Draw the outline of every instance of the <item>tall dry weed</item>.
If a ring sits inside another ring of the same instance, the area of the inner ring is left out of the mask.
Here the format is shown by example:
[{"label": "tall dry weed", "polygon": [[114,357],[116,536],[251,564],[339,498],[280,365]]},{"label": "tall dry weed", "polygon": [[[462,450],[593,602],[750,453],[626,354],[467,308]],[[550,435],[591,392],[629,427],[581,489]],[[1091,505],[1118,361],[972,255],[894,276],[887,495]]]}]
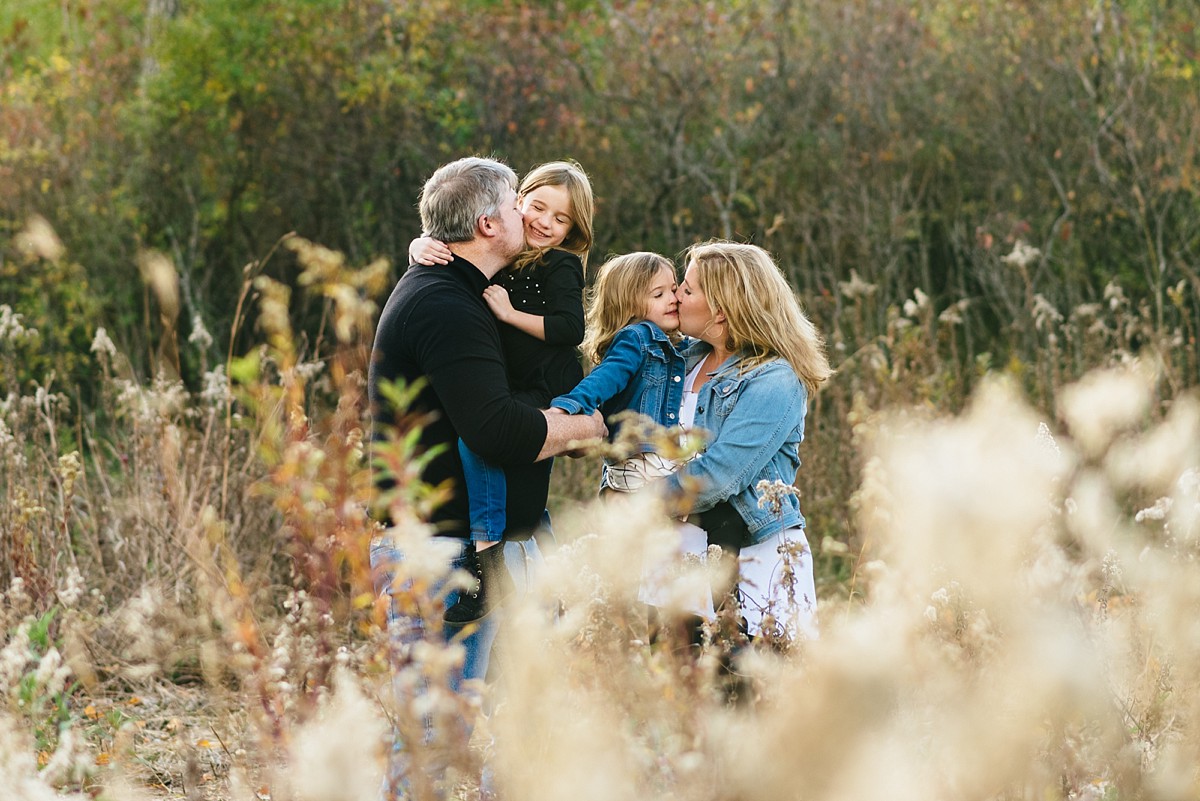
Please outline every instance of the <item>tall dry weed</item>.
[{"label": "tall dry weed", "polygon": [[[561,544],[526,597],[505,610],[494,684],[454,691],[463,648],[436,635],[449,554],[417,519],[436,494],[420,484],[410,418],[399,420],[392,445],[374,452],[401,488],[385,500],[396,526],[385,533],[374,521],[361,388],[375,298],[384,288],[385,266],[353,269],[338,255],[296,238],[287,242],[302,266],[303,288],[326,301],[328,341],[312,349],[289,326],[289,290],[248,269],[245,295],[265,344],[210,371],[194,387],[166,374],[144,382],[102,330],[93,342],[103,410],[84,416],[53,386],[6,386],[0,409],[4,594],[0,610],[0,778],[15,798],[201,796],[319,801],[375,798],[397,763],[411,798],[471,797],[486,767],[506,797],[785,798],[1194,798],[1200,791],[1199,700],[1200,403],[1170,360],[1157,359],[1144,316],[1113,291],[1105,308],[1055,314],[1033,296],[1029,310],[1059,340],[1054,409],[1037,410],[1019,369],[1000,381],[986,364],[968,382],[944,355],[955,321],[918,294],[892,314],[886,335],[861,347],[813,411],[845,422],[836,450],[809,439],[799,485],[822,582],[819,639],[748,643],[726,616],[698,628],[689,614],[727,560],[674,560],[676,532],[649,494],[616,503],[567,503],[594,495],[593,461],[560,466],[555,521]],[[393,603],[425,626],[417,639],[391,637],[366,561],[371,542],[385,535],[405,554],[392,583]],[[822,529],[824,496],[837,471],[852,472],[853,522]],[[667,606],[651,617],[640,597],[645,559],[659,565]],[[948,401],[956,381],[978,385],[961,413]],[[1073,380],[1067,354],[1110,368]],[[203,688],[204,706],[171,706],[188,687]],[[96,710],[133,692],[144,698],[107,716]],[[164,710],[162,726],[129,713],[142,707]],[[8,315],[8,354],[21,322]],[[181,355],[201,341],[178,337]],[[397,735],[407,759],[391,759]]]},{"label": "tall dry weed", "polygon": [[[579,538],[550,561],[541,591],[511,616],[494,725],[499,773],[512,797],[789,798],[1010,798],[1193,797],[1197,789],[1196,689],[1196,530],[1200,411],[1190,397],[1181,398],[1160,423],[1148,414],[1155,376],[1133,369],[1093,375],[1063,393],[1063,431],[1057,437],[1008,382],[987,382],[961,416],[884,414],[864,423],[867,466],[859,499],[861,535],[872,543],[869,562],[859,567],[866,601],[847,604],[828,598],[821,611],[822,635],[784,654],[753,647],[737,656],[737,670],[753,683],[753,703],[730,706],[721,689],[718,652],[712,642],[691,649],[651,641],[637,596],[642,553],[672,536],[653,508],[597,505],[576,520]],[[1162,494],[1143,510],[1130,501]]]}]

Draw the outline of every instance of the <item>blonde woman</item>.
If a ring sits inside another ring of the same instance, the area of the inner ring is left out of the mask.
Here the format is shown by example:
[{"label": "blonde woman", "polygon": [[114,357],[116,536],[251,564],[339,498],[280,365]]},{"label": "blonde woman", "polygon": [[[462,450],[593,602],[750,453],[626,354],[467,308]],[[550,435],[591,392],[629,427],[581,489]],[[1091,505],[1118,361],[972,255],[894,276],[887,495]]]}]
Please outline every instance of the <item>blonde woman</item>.
[{"label": "blonde woman", "polygon": [[694,339],[684,352],[687,367],[680,416],[681,425],[707,430],[707,447],[664,482],[667,493],[687,519],[682,528],[685,551],[703,554],[712,543],[741,556],[733,592],[749,634],[760,635],[767,617],[790,636],[816,637],[816,600],[811,558],[797,496],[788,490],[795,481],[809,398],[832,373],[821,336],[802,310],[795,294],[768,253],[757,246],[718,241],[694,246],[687,252],[685,276],[677,291],[679,330]]}]

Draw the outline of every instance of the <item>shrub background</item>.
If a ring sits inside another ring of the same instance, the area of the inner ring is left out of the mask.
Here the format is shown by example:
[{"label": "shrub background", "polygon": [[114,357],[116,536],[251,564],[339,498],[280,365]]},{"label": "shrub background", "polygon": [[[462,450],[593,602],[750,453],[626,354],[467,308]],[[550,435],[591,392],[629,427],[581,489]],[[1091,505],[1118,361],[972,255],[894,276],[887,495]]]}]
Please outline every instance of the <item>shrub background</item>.
[{"label": "shrub background", "polygon": [[[579,159],[593,178],[599,200],[597,256],[643,247],[674,255],[693,241],[716,236],[753,240],[775,252],[844,356],[883,332],[889,310],[922,289],[938,312],[960,299],[974,300],[957,335],[959,367],[988,352],[994,364],[1037,364],[1040,343],[1028,323],[1028,294],[1041,294],[1060,314],[1101,297],[1111,279],[1147,307],[1155,327],[1183,326],[1189,335],[1179,368],[1195,375],[1197,179],[1200,104],[1197,33],[1188,4],[1136,2],[867,2],[483,2],[392,3],[387,0],[83,0],[62,4],[15,0],[0,11],[0,211],[10,234],[33,212],[50,220],[87,276],[73,285],[100,305],[75,315],[21,307],[58,326],[104,320],[132,353],[147,353],[142,291],[133,271],[135,248],[151,246],[171,255],[180,271],[185,306],[225,343],[242,270],[289,230],[343,252],[357,262],[384,255],[399,267],[416,226],[416,192],[434,166],[465,153],[495,153],[519,170],[560,155]],[[853,272],[879,288],[864,319],[851,318],[839,287]],[[1041,249],[1044,258],[1021,277],[998,262],[1018,237]],[[31,282],[7,253],[3,275],[6,299]],[[285,281],[295,276],[295,261],[279,258],[268,269]],[[1070,352],[1063,366],[1077,373],[1084,353]],[[1032,376],[1037,391],[1052,392],[1046,376]]]},{"label": "shrub background", "polygon": [[[997,370],[1016,376],[1037,406],[1052,409],[1058,387],[1089,369],[1145,352],[1162,362],[1161,393],[1168,400],[1198,376],[1200,211],[1200,40],[1188,4],[1137,2],[840,2],[543,2],[339,0],[83,0],[62,4],[15,0],[0,12],[0,236],[0,296],[40,337],[13,350],[11,378],[21,387],[48,383],[78,400],[82,413],[97,407],[95,365],[83,350],[103,325],[140,377],[154,376],[164,359],[195,389],[208,366],[249,350],[260,332],[244,324],[248,275],[262,274],[292,286],[301,268],[277,242],[291,231],[364,262],[384,256],[397,276],[419,224],[414,207],[420,186],[436,165],[464,154],[495,154],[520,172],[548,158],[575,157],[589,170],[598,197],[596,258],[640,248],[676,255],[693,242],[719,236],[752,241],[774,252],[828,339],[840,375],[818,399],[810,421],[804,489],[814,529],[850,537],[845,505],[859,472],[851,436],[854,409],[916,402],[957,411],[981,375]],[[178,272],[179,312],[162,317],[136,264],[144,247],[165,253]],[[289,300],[306,356],[324,358],[329,299],[297,292]],[[48,220],[67,246],[66,261],[29,263],[11,242],[34,213]],[[1026,263],[1003,262],[1020,240],[1038,250]],[[203,348],[163,346],[198,330]]]},{"label": "shrub background", "polygon": [[[1196,797],[1197,443],[1198,34],[1187,2],[1072,2],[533,2],[344,0],[9,0],[0,6],[0,653],[0,783],[33,800],[71,791],[101,798],[374,798],[391,723],[415,733],[433,711],[447,723],[419,760],[455,755],[458,779],[475,774],[483,752],[466,748],[446,680],[455,647],[389,653],[364,561],[369,537],[361,385],[377,306],[402,269],[420,185],[437,164],[468,153],[497,154],[520,172],[547,158],[576,157],[591,174],[599,199],[595,258],[644,247],[671,255],[713,235],[753,241],[773,251],[828,339],[837,375],[813,401],[799,482],[822,595],[822,638],[781,658],[754,652],[743,666],[763,692],[758,715],[736,716],[704,671],[720,654],[650,646],[627,553],[656,530],[652,512],[575,508],[594,494],[595,463],[560,459],[551,500],[569,547],[555,565],[572,614],[545,620],[551,598],[525,609],[532,646],[513,645],[498,770],[509,787],[548,795],[599,764],[619,796],[793,798],[799,772],[814,798],[859,798],[888,785],[917,798],[1192,798]],[[402,436],[386,457],[405,489],[397,498],[414,564],[435,565],[437,548],[410,520],[431,497]],[[392,682],[434,689],[400,701],[386,689]],[[363,730],[376,748],[328,733]]]}]

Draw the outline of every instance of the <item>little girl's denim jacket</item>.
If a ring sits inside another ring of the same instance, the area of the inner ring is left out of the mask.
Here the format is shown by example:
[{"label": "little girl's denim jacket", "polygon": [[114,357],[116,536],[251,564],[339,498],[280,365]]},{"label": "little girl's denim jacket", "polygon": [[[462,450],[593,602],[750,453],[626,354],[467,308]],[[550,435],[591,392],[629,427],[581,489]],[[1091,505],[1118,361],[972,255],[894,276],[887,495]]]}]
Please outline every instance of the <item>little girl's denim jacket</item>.
[{"label": "little girl's denim jacket", "polygon": [[[600,363],[570,392],[553,399],[550,405],[573,414],[589,414],[598,409],[607,417],[628,410],[639,413],[668,428],[677,425],[682,396],[685,359],[666,333],[653,322],[642,321],[625,327],[617,333]],[[651,443],[642,443],[642,447],[649,451]]]},{"label": "little girl's denim jacket", "polygon": [[[740,356],[736,354],[725,361],[699,389],[694,427],[708,430],[707,446],[673,475],[665,478],[667,494],[691,499],[691,508],[700,513],[727,499],[746,522],[752,543],[758,543],[786,529],[805,525],[796,495],[784,494],[780,510],[760,507],[756,485],[763,480],[793,485],[800,463],[798,447],[802,440],[807,406],[807,391],[785,359],[774,359],[742,373],[739,369]],[[684,352],[689,369],[710,352],[708,344],[694,341]]]}]

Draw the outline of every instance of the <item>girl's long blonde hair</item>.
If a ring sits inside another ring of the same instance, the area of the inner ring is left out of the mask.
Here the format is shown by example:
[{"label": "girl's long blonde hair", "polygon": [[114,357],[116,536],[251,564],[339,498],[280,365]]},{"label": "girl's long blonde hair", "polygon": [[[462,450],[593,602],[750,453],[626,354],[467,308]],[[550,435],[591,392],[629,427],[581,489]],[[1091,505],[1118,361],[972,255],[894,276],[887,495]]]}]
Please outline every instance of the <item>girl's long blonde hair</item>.
[{"label": "girl's long blonde hair", "polygon": [[[587,258],[593,242],[594,199],[590,182],[582,167],[574,161],[553,161],[534,167],[523,179],[517,193],[522,200],[527,194],[543,186],[566,186],[571,206],[571,226],[562,243],[556,247],[575,254],[580,258],[586,274]],[[539,262],[546,249],[531,249],[522,253],[514,263],[512,269],[521,270]]]},{"label": "girl's long blonde hair", "polygon": [[768,253],[758,246],[722,241],[713,241],[692,246],[688,251],[686,263],[696,265],[692,273],[711,310],[725,314],[727,350],[742,354],[741,370],[747,370],[778,357],[787,361],[811,395],[833,374],[826,355],[823,338],[804,312],[794,291]]},{"label": "girl's long blonde hair", "polygon": [[590,292],[586,317],[586,333],[580,349],[592,364],[600,363],[616,335],[624,327],[645,318],[647,311],[647,295],[655,278],[665,266],[674,273],[675,267],[670,260],[658,254],[649,252],[636,252],[609,259],[599,268],[595,284]]}]

